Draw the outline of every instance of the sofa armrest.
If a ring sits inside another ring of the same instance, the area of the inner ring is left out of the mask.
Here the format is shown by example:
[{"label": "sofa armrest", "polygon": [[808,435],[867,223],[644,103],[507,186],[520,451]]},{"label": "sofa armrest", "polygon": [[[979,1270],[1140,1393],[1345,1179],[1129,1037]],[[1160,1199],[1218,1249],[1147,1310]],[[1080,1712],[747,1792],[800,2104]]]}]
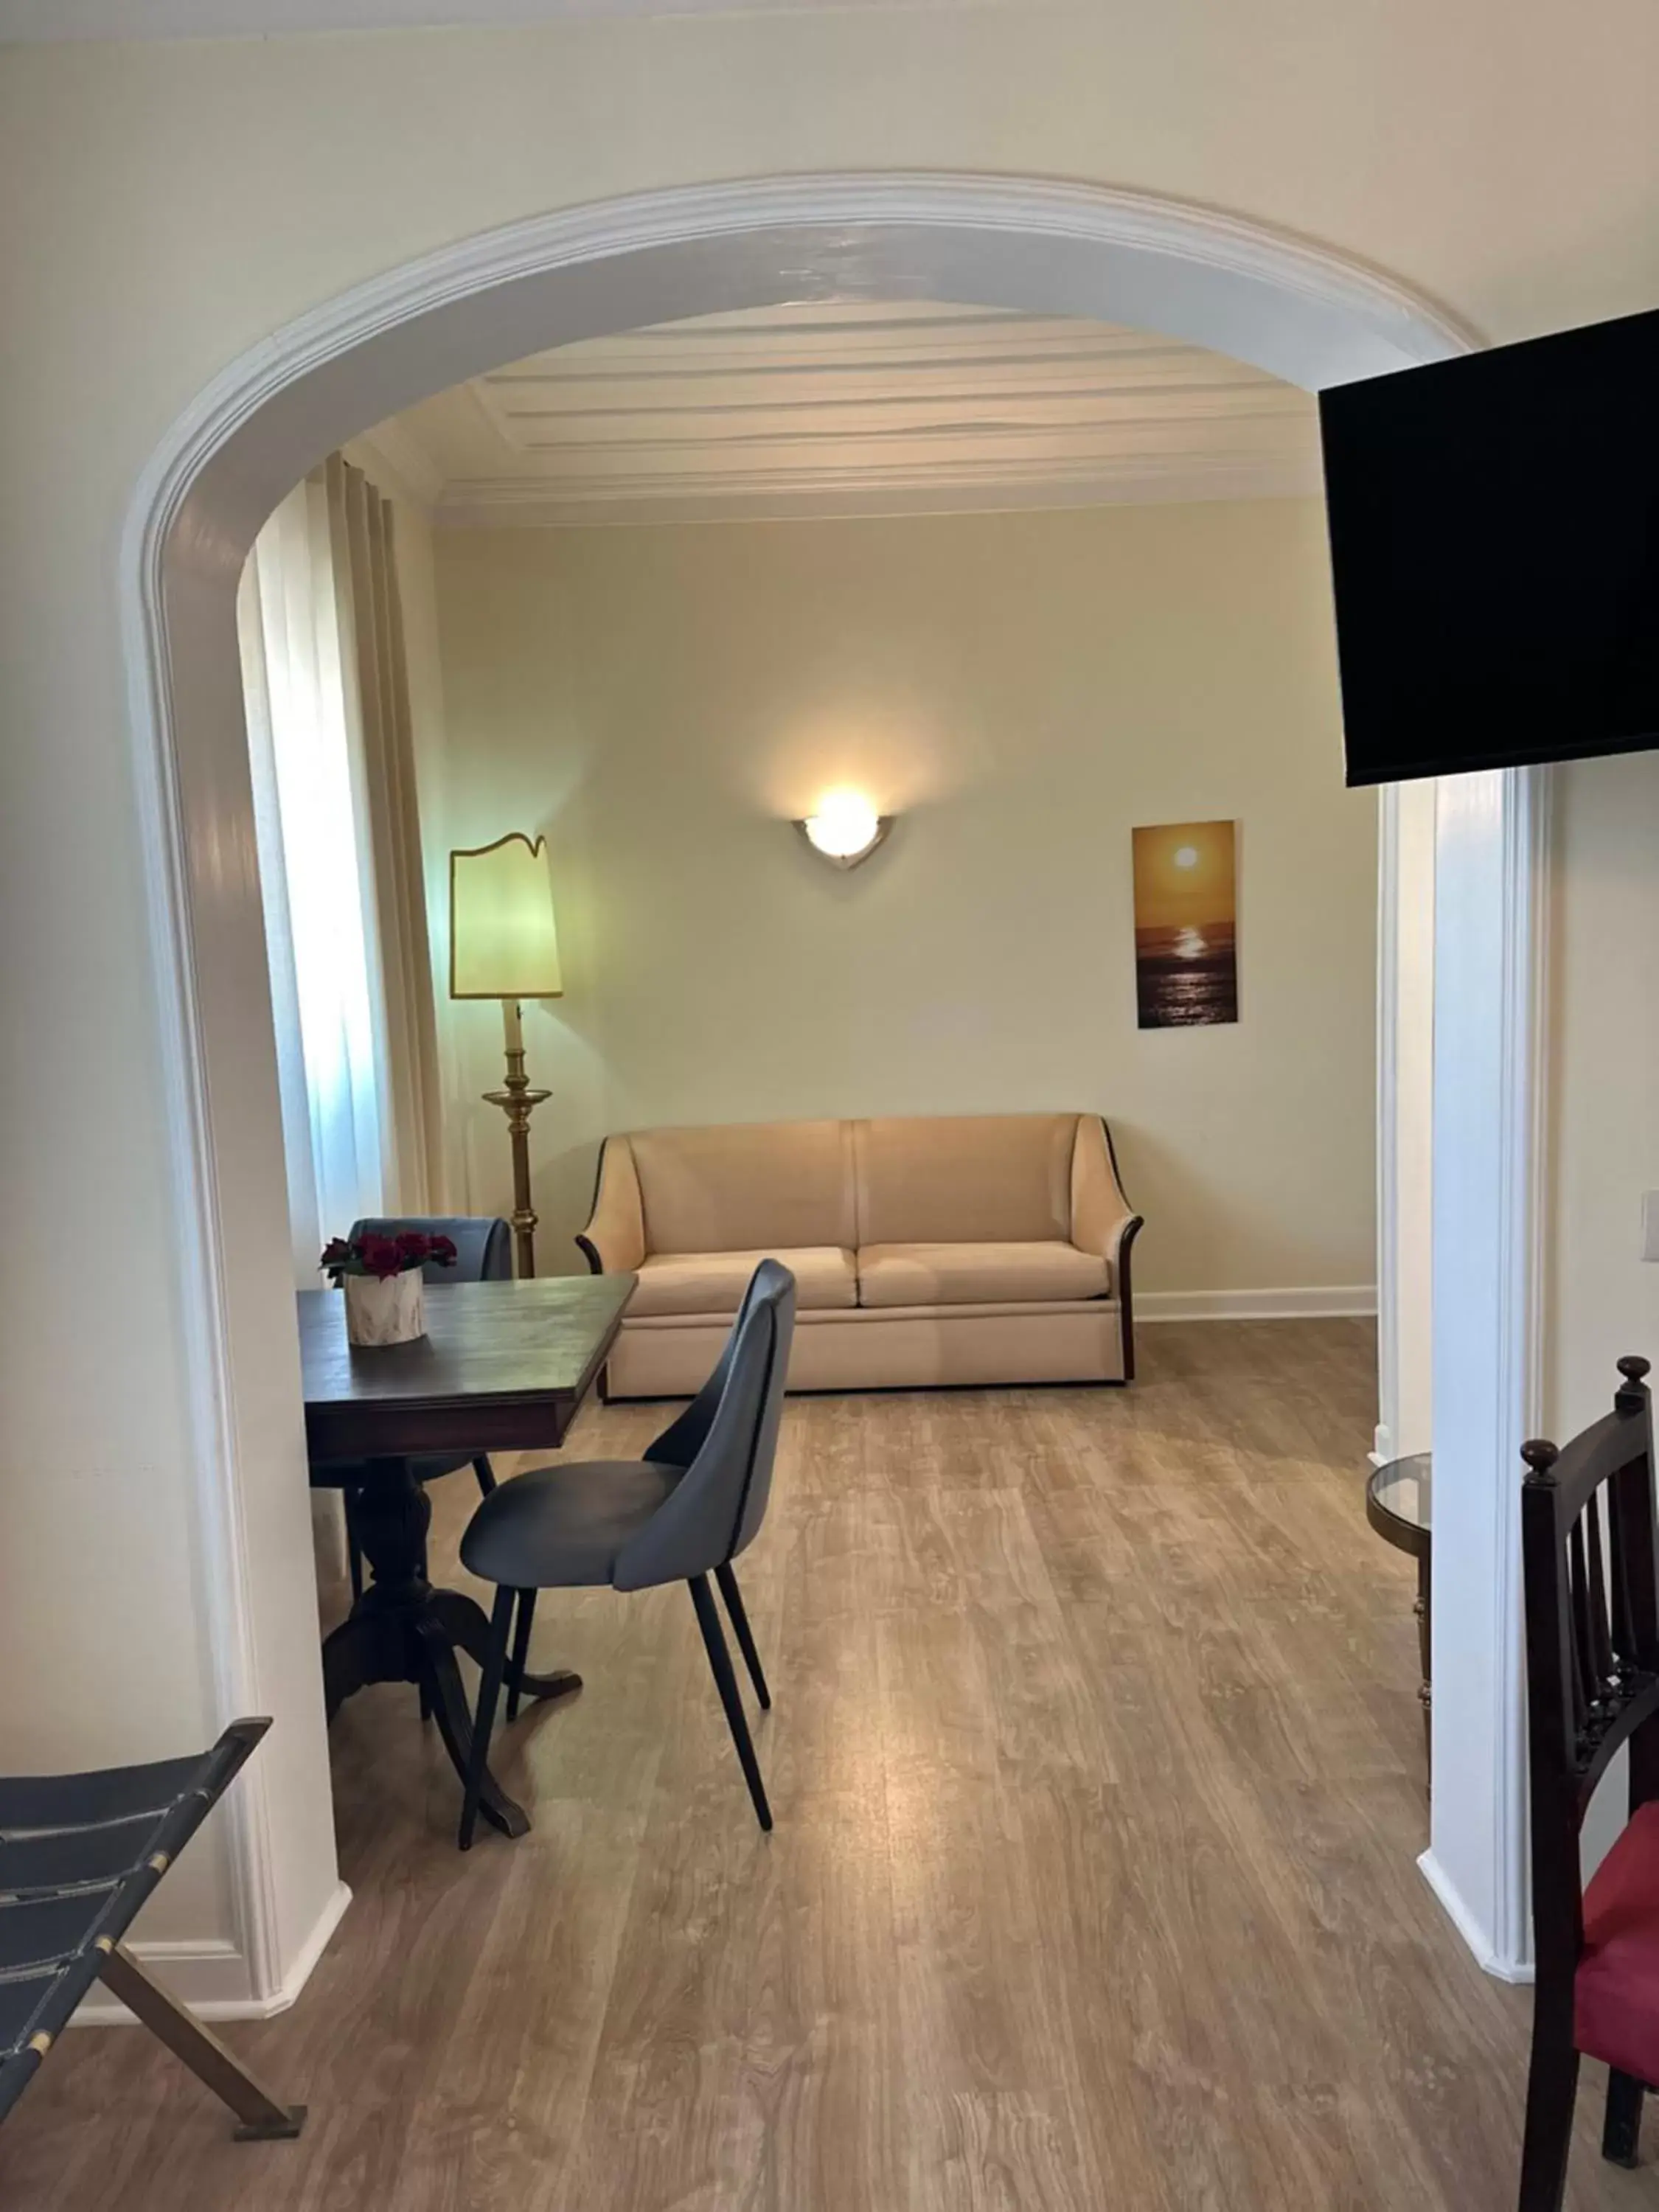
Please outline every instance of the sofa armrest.
[{"label": "sofa armrest", "polygon": [[575,1239],[594,1273],[635,1272],[646,1256],[641,1191],[631,1146],[625,1135],[607,1138],[602,1146],[594,1199],[589,1221]]},{"label": "sofa armrest", "polygon": [[1111,1291],[1119,1304],[1124,1382],[1133,1381],[1135,1370],[1131,1261],[1132,1248],[1144,1220],[1130,1206],[1121,1187],[1109,1130],[1100,1116],[1081,1115],[1074,1146],[1072,1182],[1072,1241],[1080,1249],[1102,1257],[1109,1263]]},{"label": "sofa armrest", "polygon": [[1113,1269],[1113,1289],[1117,1290],[1120,1265],[1141,1224],[1121,1189],[1109,1131],[1099,1115],[1079,1115],[1074,1148],[1071,1182],[1072,1243],[1080,1249],[1105,1259]]},{"label": "sofa armrest", "polygon": [[[1126,1212],[1114,1224],[1110,1233],[1104,1241],[1101,1255],[1108,1262],[1114,1294],[1127,1300],[1128,1280],[1130,1249],[1144,1222],[1144,1218],[1133,1212]],[[1082,1249],[1093,1250],[1092,1245]]]}]

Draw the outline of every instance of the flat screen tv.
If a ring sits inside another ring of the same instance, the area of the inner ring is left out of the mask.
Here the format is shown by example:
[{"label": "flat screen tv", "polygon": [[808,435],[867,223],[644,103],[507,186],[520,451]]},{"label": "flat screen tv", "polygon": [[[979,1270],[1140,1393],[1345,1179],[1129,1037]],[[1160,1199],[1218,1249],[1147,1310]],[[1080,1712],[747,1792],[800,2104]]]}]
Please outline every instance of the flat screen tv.
[{"label": "flat screen tv", "polygon": [[1356,785],[1659,746],[1659,312],[1650,312],[1327,390],[1320,404],[1349,783]]}]

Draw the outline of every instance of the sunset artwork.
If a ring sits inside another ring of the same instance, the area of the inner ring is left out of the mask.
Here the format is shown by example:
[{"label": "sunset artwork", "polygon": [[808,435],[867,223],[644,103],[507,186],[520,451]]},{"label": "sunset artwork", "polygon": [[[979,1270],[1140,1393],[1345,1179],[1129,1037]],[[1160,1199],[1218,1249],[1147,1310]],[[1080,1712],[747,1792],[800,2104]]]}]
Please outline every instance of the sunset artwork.
[{"label": "sunset artwork", "polygon": [[1134,908],[1138,1014],[1140,1029],[1231,1024],[1238,1019],[1236,952],[1236,823],[1218,821],[1136,828],[1133,830]]}]

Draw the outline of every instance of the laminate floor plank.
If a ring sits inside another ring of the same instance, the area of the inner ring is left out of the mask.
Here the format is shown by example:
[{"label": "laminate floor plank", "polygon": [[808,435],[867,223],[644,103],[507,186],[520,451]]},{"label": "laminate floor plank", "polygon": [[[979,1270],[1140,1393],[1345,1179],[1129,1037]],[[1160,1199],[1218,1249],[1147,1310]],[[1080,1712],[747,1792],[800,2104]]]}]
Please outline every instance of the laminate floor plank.
[{"label": "laminate floor plank", "polygon": [[[580,1698],[526,1711],[500,1738],[498,1771],[535,1823],[526,1838],[455,1852],[455,1778],[407,1691],[382,1686],[349,1701],[331,1735],[341,1863],[355,1903],[294,2010],[227,2034],[311,2119],[298,2144],[234,2146],[214,2101],[148,2038],[92,2029],[67,2037],[0,2136],[0,2204],[8,2212],[1512,2212],[1530,1997],[1483,1977],[1454,1937],[1414,1863],[1427,1834],[1411,1565],[1366,1528],[1362,1493],[1376,1399],[1370,1328],[1339,1321],[1150,1327],[1135,1388],[886,1395],[789,1401],[769,1525],[739,1571],[776,1702],[763,1717],[743,1686],[778,1822],[769,1839],[757,1829],[684,1592],[547,1594],[538,1609],[533,1658],[585,1673]],[[1569,2212],[1659,2212],[1659,2118],[1634,2175],[1596,2156],[1601,2069],[1586,2066]],[[642,1453],[669,1409],[590,1407],[570,1442],[573,1456]],[[475,1591],[454,1556],[475,1493],[460,1475],[434,1486],[434,1571]]]}]

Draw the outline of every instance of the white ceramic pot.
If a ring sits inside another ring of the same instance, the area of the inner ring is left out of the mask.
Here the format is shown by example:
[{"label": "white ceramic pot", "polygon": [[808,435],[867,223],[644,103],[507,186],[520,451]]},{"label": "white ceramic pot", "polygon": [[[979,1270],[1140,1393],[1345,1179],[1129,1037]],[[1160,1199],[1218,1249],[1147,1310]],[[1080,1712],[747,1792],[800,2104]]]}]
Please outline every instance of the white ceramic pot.
[{"label": "white ceramic pot", "polygon": [[417,1267],[383,1279],[370,1276],[346,1276],[343,1282],[348,1340],[356,1346],[377,1346],[411,1341],[425,1335],[423,1275]]}]

